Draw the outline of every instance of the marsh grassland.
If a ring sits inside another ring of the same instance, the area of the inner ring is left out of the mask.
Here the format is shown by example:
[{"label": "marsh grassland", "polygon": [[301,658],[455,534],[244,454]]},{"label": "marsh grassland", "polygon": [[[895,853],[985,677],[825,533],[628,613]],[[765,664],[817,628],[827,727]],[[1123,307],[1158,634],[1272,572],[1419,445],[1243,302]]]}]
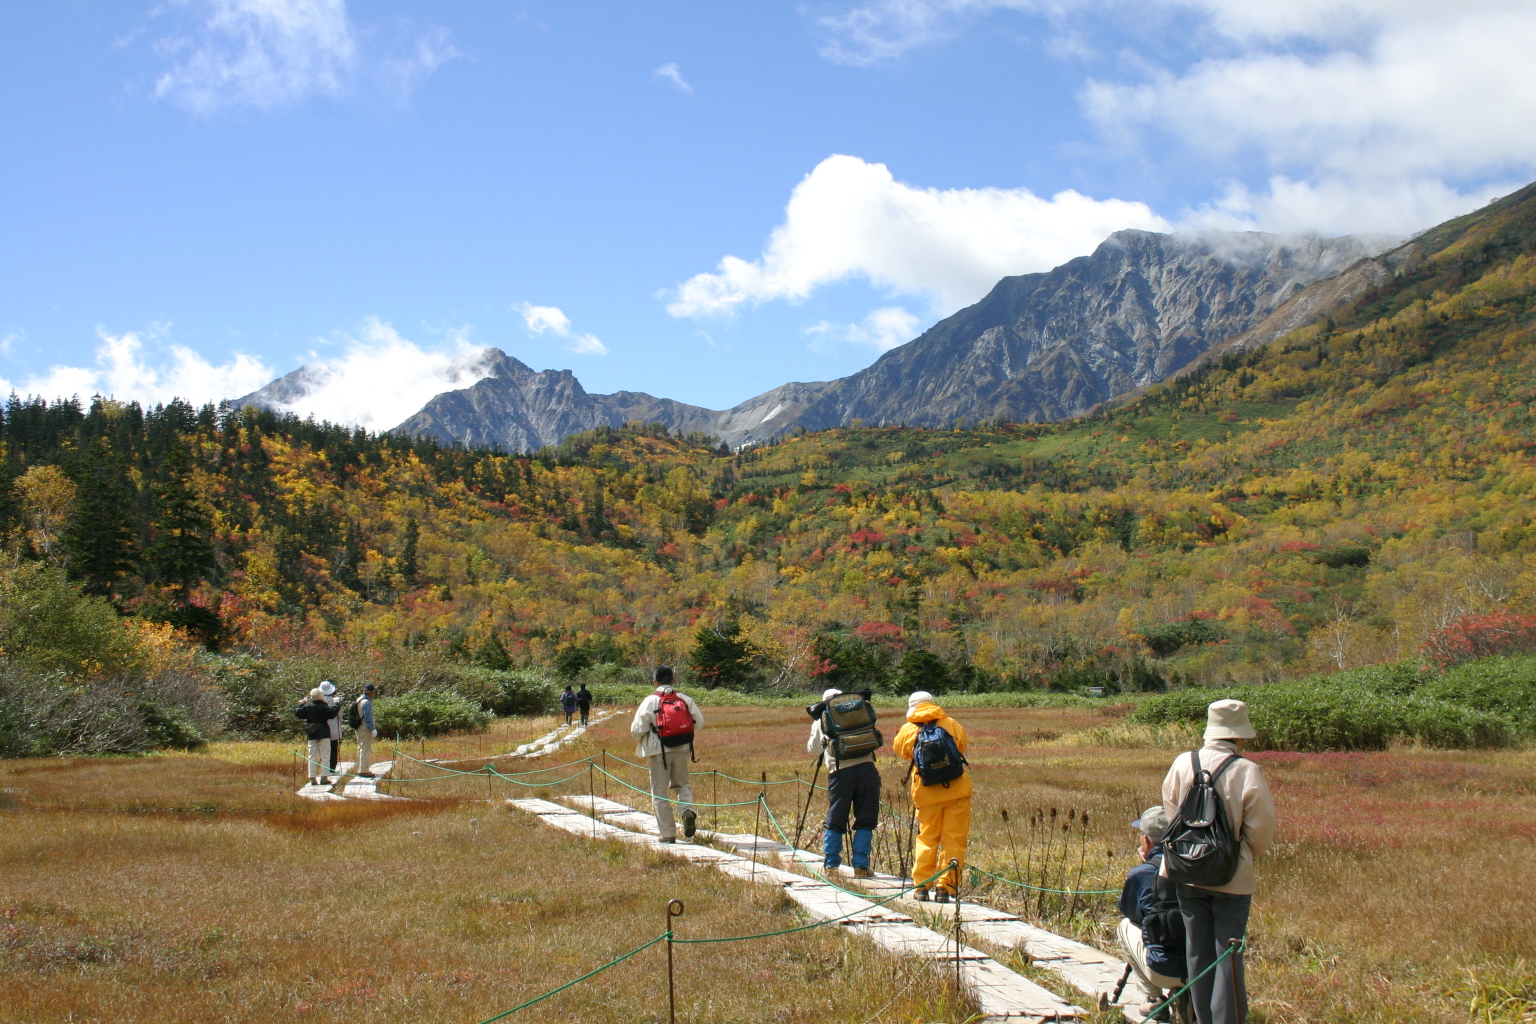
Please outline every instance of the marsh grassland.
[{"label": "marsh grassland", "polygon": [[[660,933],[667,898],[687,902],[679,934],[698,936],[766,932],[799,922],[780,895],[632,848],[569,838],[501,805],[505,796],[593,791],[646,806],[620,779],[639,786],[625,715],[602,725],[552,761],[605,760],[615,779],[577,765],[514,785],[477,778],[391,783],[414,801],[317,805],[294,799],[292,755],[280,744],[216,744],[202,755],[8,762],[0,766],[0,964],[7,996],[0,1018],[18,1021],[258,1021],[324,1019],[473,1024],[579,975]],[[1530,750],[1474,753],[1400,749],[1378,754],[1253,754],[1270,776],[1281,815],[1280,841],[1261,866],[1249,964],[1256,1022],[1520,1021],[1536,1010],[1536,762]],[[1113,888],[1132,860],[1128,821],[1153,800],[1179,737],[1129,729],[1109,709],[964,710],[977,789],[971,861],[986,870],[1058,888]],[[964,1020],[972,1010],[945,987],[944,975],[885,956],[828,928],[768,940],[678,949],[679,1019],[694,1022],[923,1022]],[[701,802],[766,799],[780,827],[793,832],[806,808],[804,784],[756,785],[730,780],[809,778],[805,714],[793,709],[707,708],[694,791]],[[658,947],[509,1020],[626,1022],[665,1020],[665,959]],[[1111,936],[1114,897],[1043,897],[984,879],[973,895],[1095,942]],[[459,758],[461,770],[546,730],[552,721],[502,719],[486,734],[440,738],[407,748],[416,756]],[[882,761],[890,813],[875,850],[883,868],[899,867],[905,808],[898,767]],[[702,812],[704,825],[750,829],[754,807]],[[824,799],[812,799],[802,841],[810,844]],[[406,777],[442,773],[401,762]],[[543,764],[502,762],[506,772]]]}]

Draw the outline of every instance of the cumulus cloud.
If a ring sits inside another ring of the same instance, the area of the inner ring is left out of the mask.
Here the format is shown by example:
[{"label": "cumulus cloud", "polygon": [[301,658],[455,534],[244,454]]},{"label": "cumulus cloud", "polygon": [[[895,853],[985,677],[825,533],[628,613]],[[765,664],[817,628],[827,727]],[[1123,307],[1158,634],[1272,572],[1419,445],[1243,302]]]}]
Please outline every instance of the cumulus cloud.
[{"label": "cumulus cloud", "polygon": [[238,353],[222,365],[213,365],[194,350],[176,344],[165,347],[160,358],[153,360],[146,354],[144,341],[136,331],[114,336],[101,331],[94,366],[82,367],[56,365],[43,375],[16,382],[0,380],[0,389],[52,399],[78,396],[83,399],[95,394],[152,405],[179,398],[198,405],[249,393],[273,377],[273,370],[254,358]]},{"label": "cumulus cloud", "polygon": [[675,317],[728,313],[744,303],[804,299],[816,288],[849,278],[862,278],[893,292],[928,295],[938,311],[950,311],[979,298],[1003,276],[1045,270],[1090,251],[1110,233],[1120,228],[1168,229],[1167,223],[1143,204],[1116,200],[1099,201],[1068,189],[1046,200],[1025,189],[922,189],[896,181],[887,166],[837,154],[822,161],[792,191],[782,223],[774,229],[760,258],[752,261],[724,256],[715,273],[701,273],[681,284],[667,310]]},{"label": "cumulus cloud", "polygon": [[[1456,216],[1536,175],[1536,81],[1528,72],[1529,54],[1536,45],[1536,7],[1522,0],[1294,0],[1284,3],[1218,0],[864,0],[819,16],[823,56],[842,64],[870,65],[955,36],[982,15],[1002,10],[1031,15],[1049,38],[1072,40],[1072,47],[1046,45],[1047,52],[1083,61],[1108,50],[1117,58],[1085,78],[1079,95],[1084,114],[1104,137],[1133,149],[1148,141],[1171,142],[1212,168],[1213,199],[1192,213],[1191,222],[1283,230],[1300,227],[1326,231],[1407,232]],[[1141,27],[1130,49],[1119,35],[1130,22]]]},{"label": "cumulus cloud", "polygon": [[[392,430],[438,394],[467,387],[486,376],[492,350],[473,345],[462,333],[437,348],[425,348],[401,336],[390,324],[370,319],[357,335],[342,335],[343,353],[326,358],[313,357],[295,374],[294,387],[285,390],[290,397],[279,407],[297,415],[359,426],[376,431]],[[240,397],[254,388],[227,393],[225,397]]]},{"label": "cumulus cloud", "polygon": [[363,44],[378,38],[378,33],[361,31],[348,14],[345,0],[176,0],[159,12],[177,15],[182,29],[155,40],[155,51],[172,65],[156,79],[154,94],[203,116],[228,108],[272,109],[315,96],[341,98],[364,81],[403,97],[418,80],[457,54],[445,29],[433,28],[406,40],[401,45],[374,52]]},{"label": "cumulus cloud", "polygon": [[692,85],[683,77],[678,64],[670,62],[657,68],[653,72],[653,78],[658,78],[669,82],[682,91],[691,93],[693,89]]},{"label": "cumulus cloud", "polygon": [[568,316],[558,307],[533,305],[525,302],[518,307],[530,332],[537,335],[548,333],[566,340],[566,349],[574,354],[583,355],[608,355],[608,349],[594,334],[575,334]]},{"label": "cumulus cloud", "polygon": [[840,324],[824,320],[806,329],[806,333],[813,338],[812,349],[823,349],[827,341],[844,342],[869,346],[883,352],[899,346],[915,337],[921,320],[901,306],[877,308],[858,323]]}]

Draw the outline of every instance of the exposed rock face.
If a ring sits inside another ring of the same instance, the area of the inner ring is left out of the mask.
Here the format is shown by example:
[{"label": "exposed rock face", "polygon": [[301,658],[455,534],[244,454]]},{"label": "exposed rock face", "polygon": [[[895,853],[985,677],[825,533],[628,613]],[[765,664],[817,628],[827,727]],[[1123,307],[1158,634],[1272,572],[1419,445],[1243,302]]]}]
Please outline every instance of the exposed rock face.
[{"label": "exposed rock face", "polygon": [[[1224,344],[1259,345],[1313,318],[1340,298],[1376,284],[1391,269],[1367,256],[1381,247],[1359,237],[1282,236],[1257,233],[1163,234],[1126,230],[1112,235],[1093,253],[1045,273],[1005,278],[981,301],[954,314],[856,374],[832,382],[790,383],[720,412],[639,393],[589,394],[567,369],[537,372],[495,348],[474,359],[476,383],[435,397],[395,430],[472,445],[529,451],[595,426],[659,421],[675,431],[711,434],[732,445],[768,439],[798,427],[816,431],[861,420],[867,423],[947,426],[958,420],[1048,421],[1068,418],[1167,378]],[[306,367],[238,401],[280,407],[312,382]]]},{"label": "exposed rock face", "polygon": [[1214,346],[1249,329],[1307,285],[1340,273],[1370,254],[1367,242],[1355,237],[1281,236],[1252,233],[1173,235],[1124,230],[1111,236],[1093,253],[1048,272],[1004,279],[980,302],[945,319],[913,341],[889,352],[868,368],[838,382],[788,426],[822,429],[860,418],[869,423],[946,426],[957,420],[1051,421],[1078,415],[1109,399],[1166,378]]}]

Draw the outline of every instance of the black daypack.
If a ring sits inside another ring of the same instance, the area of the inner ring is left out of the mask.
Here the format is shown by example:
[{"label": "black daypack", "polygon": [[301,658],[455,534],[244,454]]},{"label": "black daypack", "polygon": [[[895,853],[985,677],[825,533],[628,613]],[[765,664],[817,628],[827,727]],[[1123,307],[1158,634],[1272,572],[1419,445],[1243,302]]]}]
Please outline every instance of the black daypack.
[{"label": "black daypack", "polygon": [[360,697],[358,700],[354,700],[349,706],[346,723],[350,729],[357,730],[363,726],[364,720],[359,707]]},{"label": "black daypack", "polygon": [[882,745],[883,739],[875,726],[876,714],[873,706],[859,694],[826,702],[821,717],[822,731],[833,759],[839,761],[856,758],[872,753]]},{"label": "black daypack", "polygon": [[912,762],[923,785],[946,785],[961,776],[967,763],[951,735],[934,721],[921,724],[915,744]]},{"label": "black daypack", "polygon": [[1163,952],[1165,960],[1181,964],[1186,959],[1185,923],[1177,896],[1177,889],[1172,879],[1164,878],[1159,875],[1153,879],[1153,906],[1143,916],[1142,925],[1143,941],[1148,948],[1159,947]]},{"label": "black daypack", "polygon": [[1242,758],[1233,753],[1211,773],[1201,767],[1198,750],[1190,753],[1195,771],[1194,778],[1181,804],[1177,818],[1172,822],[1163,839],[1164,863],[1168,877],[1179,883],[1208,887],[1226,885],[1236,874],[1241,859],[1241,844],[1233,831],[1215,783],[1230,766]]}]

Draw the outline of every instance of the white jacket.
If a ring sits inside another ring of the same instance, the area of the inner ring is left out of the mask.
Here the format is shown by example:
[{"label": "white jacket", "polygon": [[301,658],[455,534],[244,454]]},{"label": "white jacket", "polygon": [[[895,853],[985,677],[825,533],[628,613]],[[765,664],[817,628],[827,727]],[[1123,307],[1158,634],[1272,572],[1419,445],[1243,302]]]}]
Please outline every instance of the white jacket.
[{"label": "white jacket", "polygon": [[[631,733],[637,740],[635,755],[641,757],[659,756],[664,751],[655,730],[655,717],[660,701],[660,694],[677,692],[671,686],[660,688],[641,702],[632,721]],[[691,716],[696,730],[704,724],[703,715],[695,701],[686,695],[679,693]],[[686,751],[691,750],[691,743],[668,749]]]}]

